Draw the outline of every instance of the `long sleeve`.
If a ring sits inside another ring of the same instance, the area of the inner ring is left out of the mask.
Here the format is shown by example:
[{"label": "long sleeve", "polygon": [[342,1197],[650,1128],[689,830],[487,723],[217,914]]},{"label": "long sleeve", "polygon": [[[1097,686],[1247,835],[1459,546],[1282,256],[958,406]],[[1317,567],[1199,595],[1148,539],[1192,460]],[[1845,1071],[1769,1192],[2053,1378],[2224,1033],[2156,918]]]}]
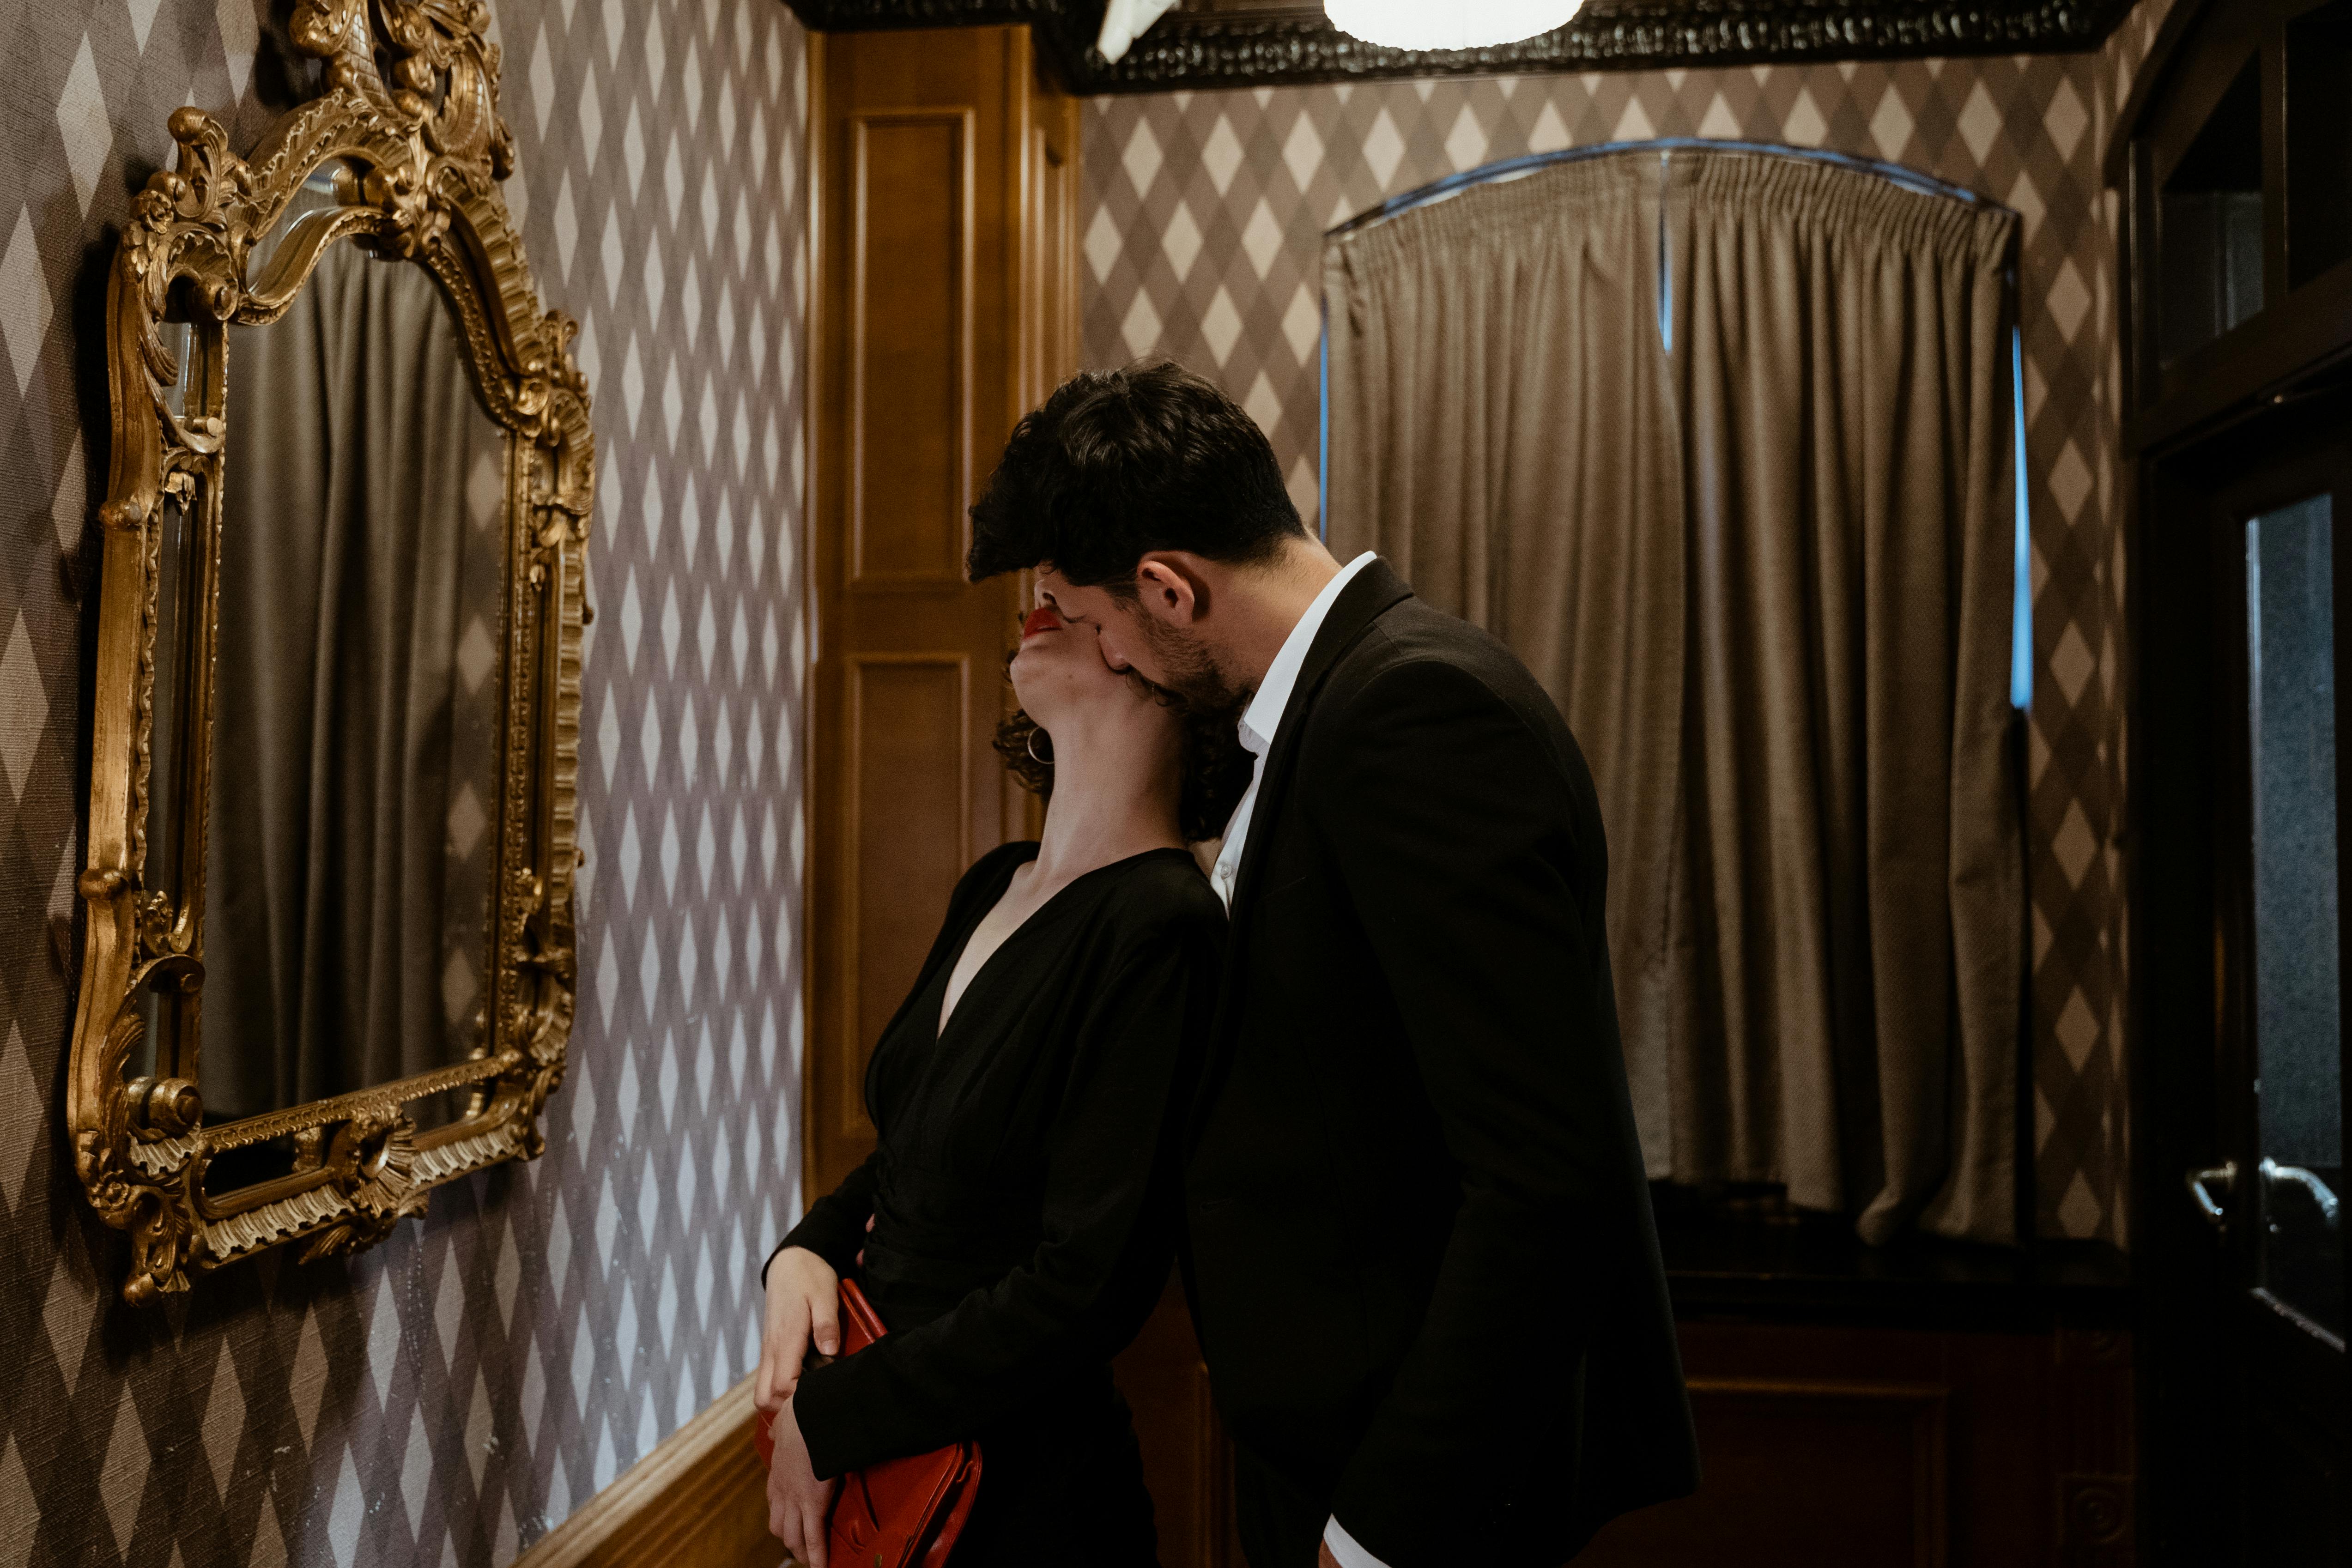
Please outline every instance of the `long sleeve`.
[{"label": "long sleeve", "polygon": [[771,1252],[768,1261],[772,1263],[776,1254],[790,1247],[802,1247],[824,1259],[839,1276],[850,1276],[872,1207],[880,1156],[878,1150],[844,1178],[833,1192],[819,1199]]},{"label": "long sleeve", "polygon": [[1135,931],[1085,980],[1092,998],[1078,1015],[1074,1047],[1049,1135],[1038,1246],[1026,1260],[935,1320],[887,1336],[864,1351],[806,1375],[793,1405],[818,1475],[826,1477],[973,1436],[1057,1382],[1117,1352],[1139,1326],[1166,1275],[1173,1248],[1177,1175],[1172,1145],[1177,1103],[1215,997],[1217,924],[1189,913]]},{"label": "long sleeve", "polygon": [[1398,665],[1359,695],[1301,789],[1385,976],[1446,1148],[1459,1170],[1461,1196],[1422,1326],[1334,1492],[1333,1516],[1364,1552],[1396,1568],[1430,1568],[1456,1560],[1465,1500],[1538,1496],[1520,1470],[1575,1410],[1596,1310],[1627,1249],[1619,1235],[1639,1166],[1610,996],[1600,892],[1604,873],[1596,811],[1591,841],[1580,841],[1558,808],[1574,784],[1561,759],[1523,716],[1467,672],[1445,664]]}]

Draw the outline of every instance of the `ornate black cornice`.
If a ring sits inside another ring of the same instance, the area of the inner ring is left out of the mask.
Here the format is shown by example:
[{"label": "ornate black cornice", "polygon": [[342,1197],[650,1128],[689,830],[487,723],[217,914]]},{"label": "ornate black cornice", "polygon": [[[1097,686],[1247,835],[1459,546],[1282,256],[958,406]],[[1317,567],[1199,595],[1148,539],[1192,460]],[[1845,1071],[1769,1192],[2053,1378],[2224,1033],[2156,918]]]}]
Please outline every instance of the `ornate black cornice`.
[{"label": "ornate black cornice", "polygon": [[[845,32],[1022,23],[1067,29],[1074,6],[1066,0],[788,0],[791,8],[804,26],[815,31]],[[1099,17],[1101,0],[1080,0],[1079,9],[1090,5]]]},{"label": "ornate black cornice", "polygon": [[1166,90],[1503,72],[1718,67],[1724,65],[2077,51],[2099,45],[2133,0],[1978,0],[1969,5],[1877,4],[1850,0],[1592,0],[1566,28],[1502,47],[1456,51],[1407,51],[1368,45],[1333,28],[1319,8],[1179,10],[1160,21],[1114,66],[1093,49],[1104,0],[789,0],[805,24],[823,32],[1020,22],[1033,24],[1069,88],[1082,93]]}]

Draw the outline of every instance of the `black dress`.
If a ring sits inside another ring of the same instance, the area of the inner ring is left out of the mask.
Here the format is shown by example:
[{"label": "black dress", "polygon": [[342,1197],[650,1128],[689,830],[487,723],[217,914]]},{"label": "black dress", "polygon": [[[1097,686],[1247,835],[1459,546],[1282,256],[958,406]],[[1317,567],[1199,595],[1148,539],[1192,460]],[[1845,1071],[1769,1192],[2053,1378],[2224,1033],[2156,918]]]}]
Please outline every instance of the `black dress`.
[{"label": "black dress", "polygon": [[982,1444],[983,1476],[954,1568],[1061,1563],[1137,1568],[1156,1563],[1153,1523],[1128,1412],[1112,1384],[1108,1362],[1139,1329],[1169,1276],[1180,1209],[1177,1142],[1215,998],[1225,918],[1223,906],[1185,850],[1151,851],[1082,874],[1039,908],[980,967],[940,1033],[943,990],[970,936],[1039,846],[1016,842],[986,855],[961,879],[919,978],[876,1045],[864,1088],[879,1136],[877,1153],[810,1210],[782,1245],[804,1247],[862,1284],[890,1332],[869,1349],[805,1374],[793,1406],[819,1478],[971,1437]]}]

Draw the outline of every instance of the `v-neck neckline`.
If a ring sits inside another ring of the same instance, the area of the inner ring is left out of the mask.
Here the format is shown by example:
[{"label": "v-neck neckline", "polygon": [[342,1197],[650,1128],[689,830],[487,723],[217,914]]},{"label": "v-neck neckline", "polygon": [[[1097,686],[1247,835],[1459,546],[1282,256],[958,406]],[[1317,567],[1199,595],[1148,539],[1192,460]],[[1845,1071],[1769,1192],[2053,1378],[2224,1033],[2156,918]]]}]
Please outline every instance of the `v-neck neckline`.
[{"label": "v-neck neckline", "polygon": [[935,1024],[934,1045],[943,1042],[948,1030],[984,977],[1018,938],[1033,927],[1070,893],[1096,877],[1151,857],[1168,854],[1192,855],[1190,850],[1174,846],[1161,846],[1111,861],[1080,873],[1056,890],[1004,936],[973,972],[951,1007],[946,1007],[946,991],[977,930],[1010,890],[1012,881],[1023,866],[1034,865],[1038,856],[1034,853],[1015,862],[1003,886],[975,919],[942,968],[941,987],[942,1007],[947,1009]]}]

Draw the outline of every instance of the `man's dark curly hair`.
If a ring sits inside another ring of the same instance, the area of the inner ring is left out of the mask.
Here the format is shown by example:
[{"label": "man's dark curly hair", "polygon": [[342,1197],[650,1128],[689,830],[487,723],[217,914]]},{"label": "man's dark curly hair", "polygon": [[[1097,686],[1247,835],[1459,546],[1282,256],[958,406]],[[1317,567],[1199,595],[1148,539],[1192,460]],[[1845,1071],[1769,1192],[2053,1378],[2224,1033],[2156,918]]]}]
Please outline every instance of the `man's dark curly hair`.
[{"label": "man's dark curly hair", "polygon": [[1253,420],[1215,385],[1171,361],[1074,375],[1017,425],[979,502],[971,507],[972,542],[966,565],[972,581],[1047,562],[1071,581],[1132,596],[1134,570],[1143,554],[1155,549],[1183,550],[1223,562],[1244,565],[1273,559],[1285,538],[1306,536],[1267,439]]},{"label": "man's dark curly hair", "polygon": [[[1240,745],[1234,712],[1211,713],[1186,706],[1178,695],[1129,671],[1125,674],[1181,716],[1179,826],[1186,841],[1195,843],[1220,837],[1251,779],[1255,759]],[[1042,800],[1050,800],[1055,780],[1050,737],[1024,710],[1017,710],[999,725],[992,745],[1017,782]]]}]

